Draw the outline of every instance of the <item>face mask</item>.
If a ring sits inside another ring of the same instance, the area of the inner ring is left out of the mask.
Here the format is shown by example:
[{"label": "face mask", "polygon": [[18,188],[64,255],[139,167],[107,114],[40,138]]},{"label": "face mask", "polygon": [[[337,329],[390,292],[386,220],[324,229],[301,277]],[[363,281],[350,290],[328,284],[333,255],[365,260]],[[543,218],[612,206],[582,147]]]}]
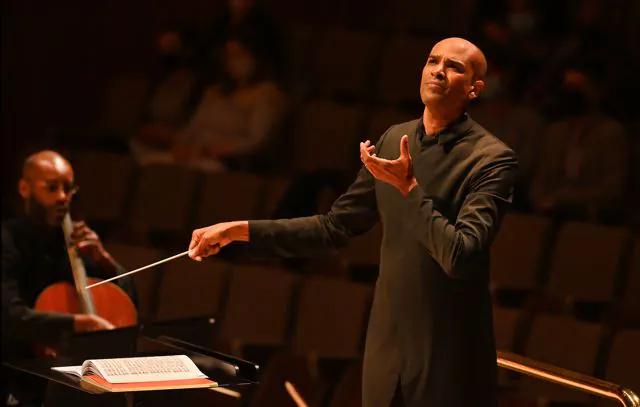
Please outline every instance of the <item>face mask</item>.
[{"label": "face mask", "polygon": [[508,20],[508,24],[511,29],[517,34],[524,34],[528,33],[532,31],[535,25],[535,18],[531,13],[527,12],[509,13]]},{"label": "face mask", "polygon": [[255,66],[252,60],[248,58],[237,58],[228,61],[228,69],[229,73],[233,78],[240,79],[245,79],[250,78],[254,71]]}]

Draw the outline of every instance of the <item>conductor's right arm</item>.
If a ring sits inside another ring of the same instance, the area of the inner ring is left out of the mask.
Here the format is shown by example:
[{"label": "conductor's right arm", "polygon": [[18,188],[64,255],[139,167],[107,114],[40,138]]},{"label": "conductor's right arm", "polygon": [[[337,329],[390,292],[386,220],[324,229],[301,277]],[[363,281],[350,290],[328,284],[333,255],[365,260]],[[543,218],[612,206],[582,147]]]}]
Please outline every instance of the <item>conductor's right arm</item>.
[{"label": "conductor's right arm", "polygon": [[289,219],[269,220],[248,220],[222,223],[199,229],[193,232],[189,248],[189,257],[199,261],[206,257],[218,253],[221,248],[233,242],[245,242],[249,254],[258,257],[310,257],[324,254],[344,246],[349,238],[367,232],[379,220],[375,194],[375,180],[364,166],[348,190],[336,200],[327,214]]}]

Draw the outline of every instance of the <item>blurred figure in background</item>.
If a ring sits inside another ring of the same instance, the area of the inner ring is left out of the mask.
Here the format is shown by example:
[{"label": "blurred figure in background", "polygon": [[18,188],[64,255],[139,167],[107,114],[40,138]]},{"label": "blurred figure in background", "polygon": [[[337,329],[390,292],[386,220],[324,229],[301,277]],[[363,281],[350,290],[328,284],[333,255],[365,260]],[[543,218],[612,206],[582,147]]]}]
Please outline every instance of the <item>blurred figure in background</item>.
[{"label": "blurred figure in background", "polygon": [[513,205],[515,209],[523,210],[529,207],[528,196],[530,187],[539,159],[545,126],[544,118],[534,109],[520,102],[515,94],[512,84],[519,79],[519,75],[514,68],[510,59],[505,54],[498,54],[489,58],[489,64],[492,68],[485,79],[485,86],[481,97],[470,105],[468,111],[471,117],[481,123],[495,135],[516,152],[519,159],[519,167]]},{"label": "blurred figure in background", "polygon": [[175,158],[182,163],[202,159],[226,162],[224,166],[232,165],[229,161],[235,157],[253,154],[260,149],[277,128],[286,110],[286,97],[268,68],[265,61],[261,60],[256,50],[257,45],[250,36],[236,36],[225,43],[224,74],[219,83],[207,89],[194,115],[184,129],[177,136],[173,146]]},{"label": "blurred figure in background", "polygon": [[[581,59],[598,59],[607,60],[610,55],[622,54],[623,52],[611,36],[609,30],[610,13],[613,9],[606,6],[603,0],[583,0],[577,3],[576,7],[571,14],[574,20],[565,22],[567,29],[560,37],[550,40],[547,55],[538,69],[526,73],[532,76],[532,84],[528,94],[530,99],[539,101],[542,108],[548,109],[549,105],[553,105],[554,84],[558,80],[562,80],[564,73],[574,61]],[[617,65],[604,65],[600,74],[601,78],[606,78],[607,86],[612,86],[618,75]],[[554,111],[549,111],[545,113],[553,117]]]},{"label": "blurred figure in background", "polygon": [[171,163],[196,167],[206,171],[221,171],[234,166],[234,159],[250,155],[258,151],[275,131],[286,110],[286,96],[255,51],[255,44],[252,36],[238,37],[228,40],[225,46],[225,70],[220,82],[207,87],[194,113],[184,126],[171,132],[162,146],[137,151],[138,161],[146,164],[154,162]]},{"label": "blurred figure in background", "polygon": [[283,75],[285,70],[286,52],[284,33],[276,19],[268,10],[263,0],[225,0],[221,13],[211,22],[204,35],[204,41],[205,51],[214,69],[209,72],[214,79],[220,76],[224,77],[226,44],[232,38],[251,34],[254,38],[254,52],[263,62],[263,69],[268,70],[270,75],[279,81],[283,79]]},{"label": "blurred figure in background", "polygon": [[156,39],[157,54],[157,64],[151,79],[151,84],[147,102],[143,113],[142,124],[137,133],[133,137],[131,147],[135,154],[150,148],[165,148],[170,145],[174,133],[185,124],[197,104],[202,89],[194,36],[187,30],[176,25],[170,25],[159,33]]},{"label": "blurred figure in background", "polygon": [[537,174],[531,192],[531,198],[534,208],[539,212],[558,215],[593,219],[605,213],[617,213],[623,207],[625,192],[627,186],[629,139],[622,124],[607,115],[602,108],[606,88],[600,79],[601,71],[598,65],[585,61],[565,71],[561,95],[557,109],[563,118],[552,123],[547,129]]}]

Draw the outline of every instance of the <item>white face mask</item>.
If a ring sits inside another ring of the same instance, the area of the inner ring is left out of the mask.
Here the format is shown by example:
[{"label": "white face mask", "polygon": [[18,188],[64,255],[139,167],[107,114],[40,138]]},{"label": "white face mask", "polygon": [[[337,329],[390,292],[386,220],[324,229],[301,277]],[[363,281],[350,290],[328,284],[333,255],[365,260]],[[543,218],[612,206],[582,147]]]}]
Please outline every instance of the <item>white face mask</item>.
[{"label": "white face mask", "polygon": [[227,68],[231,76],[236,79],[246,79],[250,78],[253,74],[255,69],[255,65],[254,61],[250,58],[235,58],[227,61]]},{"label": "white face mask", "polygon": [[510,13],[508,16],[508,23],[510,28],[517,34],[526,34],[531,32],[535,26],[535,18],[533,14],[527,11],[523,12]]}]

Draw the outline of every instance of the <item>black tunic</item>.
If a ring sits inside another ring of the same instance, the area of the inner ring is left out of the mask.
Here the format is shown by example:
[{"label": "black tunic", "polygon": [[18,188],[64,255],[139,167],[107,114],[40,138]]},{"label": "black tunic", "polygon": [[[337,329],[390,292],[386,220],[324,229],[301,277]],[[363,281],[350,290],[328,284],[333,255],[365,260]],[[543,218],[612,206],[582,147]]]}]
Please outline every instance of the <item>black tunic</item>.
[{"label": "black tunic", "polygon": [[392,126],[377,143],[376,152],[381,158],[396,159],[399,155],[401,137],[407,133],[414,171],[418,184],[406,197],[391,185],[378,181],[363,167],[346,193],[337,199],[328,214],[295,219],[251,221],[249,249],[260,255],[307,256],[320,254],[344,245],[348,238],[368,231],[379,218],[383,226],[380,267],[365,345],[363,384],[363,405],[367,407],[387,407],[399,382],[407,406],[497,406],[496,359],[489,289],[489,248],[512,197],[517,161],[514,152],[465,114],[458,120],[435,136],[426,136],[421,119]]}]

